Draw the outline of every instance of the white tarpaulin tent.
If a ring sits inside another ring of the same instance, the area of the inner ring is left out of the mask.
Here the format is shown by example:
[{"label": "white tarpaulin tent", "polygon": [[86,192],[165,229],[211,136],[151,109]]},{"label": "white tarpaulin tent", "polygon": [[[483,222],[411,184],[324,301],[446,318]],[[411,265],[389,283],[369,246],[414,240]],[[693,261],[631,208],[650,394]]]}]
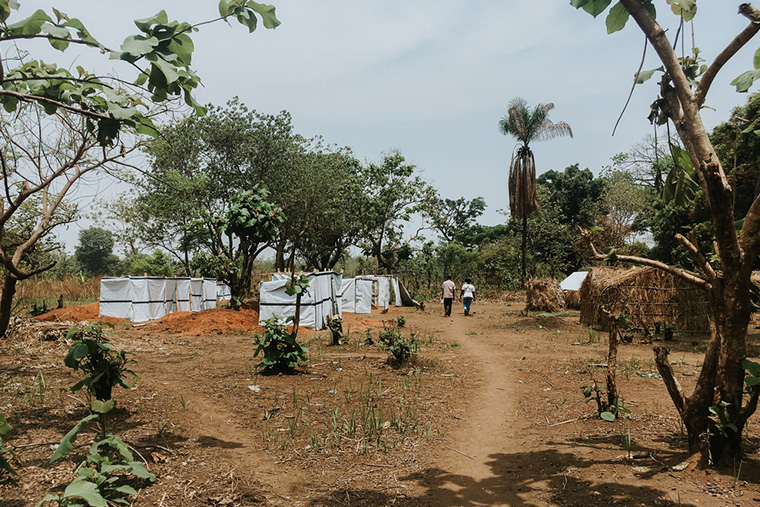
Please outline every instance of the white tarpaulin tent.
[{"label": "white tarpaulin tent", "polygon": [[[341,316],[341,308],[339,297],[342,276],[330,271],[325,272],[308,273],[309,284],[308,293],[302,296],[300,311],[300,326],[316,330],[321,330],[325,328],[325,320],[336,315]],[[287,295],[284,287],[290,278],[289,276],[278,276],[276,280],[259,282],[259,324],[263,325],[264,321],[277,318],[284,322],[289,317],[295,317],[296,297]]]},{"label": "white tarpaulin tent", "polygon": [[580,288],[588,273],[587,271],[580,271],[573,273],[560,282],[560,286],[563,290],[576,291],[580,290]]},{"label": "white tarpaulin tent", "polygon": [[215,278],[171,278],[149,277],[122,277],[116,278],[106,277],[101,280],[100,301],[100,315],[128,319],[133,322],[141,322],[162,317],[175,311],[198,311],[217,307],[217,291],[228,292],[230,287],[219,289]]},{"label": "white tarpaulin tent", "polygon": [[356,278],[344,279],[342,281],[340,291],[340,303],[342,312],[361,314],[366,314],[371,313],[374,280],[369,278],[355,277]]}]

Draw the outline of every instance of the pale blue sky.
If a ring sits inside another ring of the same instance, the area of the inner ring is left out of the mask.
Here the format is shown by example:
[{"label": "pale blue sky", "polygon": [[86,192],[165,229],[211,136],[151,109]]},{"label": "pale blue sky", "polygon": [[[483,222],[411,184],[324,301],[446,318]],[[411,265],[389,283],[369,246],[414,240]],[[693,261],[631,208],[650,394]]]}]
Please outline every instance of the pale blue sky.
[{"label": "pale blue sky", "polygon": [[[496,127],[513,97],[524,97],[530,104],[553,102],[552,120],[569,122],[575,136],[534,145],[538,171],[561,170],[574,163],[598,173],[613,155],[625,151],[652,130],[645,118],[656,95],[655,80],[638,87],[614,138],[610,134],[623,106],[640,61],[644,38],[632,21],[624,31],[607,36],[603,16],[596,19],[571,7],[567,0],[504,1],[404,0],[370,0],[273,1],[282,25],[275,30],[259,29],[251,35],[240,24],[204,26],[194,37],[196,48],[194,66],[205,86],[196,93],[199,101],[220,104],[237,95],[249,108],[272,114],[288,109],[298,132],[306,136],[321,135],[330,143],[351,147],[361,160],[376,161],[389,151],[399,149],[445,197],[485,197],[488,208],[481,221],[489,225],[504,221],[495,210],[507,208],[507,165],[515,142],[501,135]],[[163,7],[172,19],[196,22],[217,16],[216,1],[187,0],[156,1],[68,0],[52,2],[59,9],[81,19],[94,35],[109,47],[118,47],[125,36],[135,31],[131,19],[149,17]],[[739,2],[700,0],[694,27],[696,43],[708,63],[748,22],[736,13]],[[706,110],[703,116],[708,128],[728,118],[731,108],[747,100],[727,83],[752,65],[753,51],[760,46],[760,38],[738,54],[715,81],[707,103],[717,111]],[[671,15],[664,0],[656,0],[660,20],[675,34],[675,16]],[[52,3],[20,0],[25,11]],[[644,69],[660,66],[650,47]],[[99,71],[106,72],[111,62],[100,62]],[[692,30],[687,27],[687,52]]]}]

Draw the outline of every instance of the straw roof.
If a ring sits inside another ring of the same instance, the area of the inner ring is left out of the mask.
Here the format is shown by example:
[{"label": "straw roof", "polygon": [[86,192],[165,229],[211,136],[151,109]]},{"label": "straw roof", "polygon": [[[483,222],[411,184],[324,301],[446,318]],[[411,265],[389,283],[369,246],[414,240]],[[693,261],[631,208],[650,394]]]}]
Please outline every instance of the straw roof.
[{"label": "straw roof", "polygon": [[618,313],[622,308],[631,320],[633,327],[653,329],[656,322],[665,325],[675,325],[677,332],[707,332],[709,328],[709,302],[704,290],[660,270],[652,268],[621,268],[597,267],[591,269],[580,289],[580,322],[598,329],[606,330],[606,320],[602,313],[603,306]]}]

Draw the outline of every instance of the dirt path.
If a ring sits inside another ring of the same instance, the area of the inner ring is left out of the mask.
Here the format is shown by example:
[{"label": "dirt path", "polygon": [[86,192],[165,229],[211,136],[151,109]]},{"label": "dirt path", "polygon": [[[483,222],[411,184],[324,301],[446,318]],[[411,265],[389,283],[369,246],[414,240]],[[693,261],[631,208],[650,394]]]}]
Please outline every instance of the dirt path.
[{"label": "dirt path", "polygon": [[515,496],[519,486],[503,481],[504,465],[499,457],[512,455],[519,443],[515,437],[522,425],[516,414],[518,391],[513,367],[519,352],[505,345],[503,338],[488,332],[486,324],[493,319],[496,308],[487,305],[478,307],[474,315],[466,318],[456,313],[443,328],[443,339],[458,343],[461,347],[460,358],[467,369],[470,382],[468,397],[460,423],[449,438],[450,444],[446,446],[445,458],[439,463],[439,467],[428,471],[426,477],[430,505],[518,505],[522,502]]}]

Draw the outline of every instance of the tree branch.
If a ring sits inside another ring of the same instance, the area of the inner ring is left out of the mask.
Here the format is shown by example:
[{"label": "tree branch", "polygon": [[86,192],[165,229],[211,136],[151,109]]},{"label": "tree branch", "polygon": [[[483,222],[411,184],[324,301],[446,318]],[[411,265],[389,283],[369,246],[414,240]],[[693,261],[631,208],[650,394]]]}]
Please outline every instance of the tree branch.
[{"label": "tree branch", "polygon": [[686,237],[679,233],[674,236],[691,253],[694,260],[707,277],[708,281],[712,283],[717,279],[717,274],[702,253],[701,253],[696,245],[696,239],[694,234],[692,231],[692,239],[690,242]]},{"label": "tree branch", "polygon": [[697,106],[700,107],[704,104],[707,94],[712,83],[717,74],[730,59],[760,30],[760,11],[753,7],[748,3],[742,3],[739,8],[739,13],[751,20],[750,24],[731,41],[731,42],[714,60],[703,75],[695,92],[695,98]]},{"label": "tree branch", "polygon": [[755,260],[760,253],[760,195],[757,195],[745,217],[740,238],[740,245],[743,251],[746,263],[753,264]]},{"label": "tree branch", "polygon": [[12,96],[21,101],[31,103],[52,104],[65,110],[87,117],[98,119],[102,119],[115,120],[111,116],[100,113],[71,106],[62,102],[47,98],[42,96],[25,94],[8,90],[0,89],[0,95]]},{"label": "tree branch", "polygon": [[[710,290],[712,287],[711,283],[698,273],[668,265],[662,262],[642,257],[623,255],[616,255],[616,260],[621,262],[638,265],[652,267],[666,272],[687,282],[704,288]],[[592,241],[590,232],[588,230],[580,229],[581,236],[584,243],[592,254],[592,259],[601,261],[606,260],[610,257],[598,252]]]},{"label": "tree branch", "polygon": [[668,392],[682,418],[684,413],[685,405],[687,400],[682,388],[674,375],[673,369],[668,359],[669,351],[666,347],[657,346],[653,348],[655,356],[655,361],[658,371],[662,377]]}]

